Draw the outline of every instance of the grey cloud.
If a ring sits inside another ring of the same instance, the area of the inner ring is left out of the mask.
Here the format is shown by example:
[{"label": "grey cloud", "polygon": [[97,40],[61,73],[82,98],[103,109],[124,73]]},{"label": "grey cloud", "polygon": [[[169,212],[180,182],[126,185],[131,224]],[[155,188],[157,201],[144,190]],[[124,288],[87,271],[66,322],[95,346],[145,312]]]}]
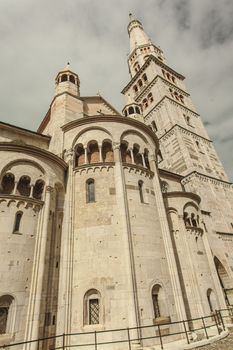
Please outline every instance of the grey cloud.
[{"label": "grey cloud", "polygon": [[117,109],[121,110],[124,102],[120,92],[129,79],[126,55],[129,49],[127,29],[129,11],[134,13],[142,22],[146,31],[154,43],[163,49],[169,65],[187,77],[187,87],[211,137],[216,140],[215,145],[229,173],[233,178],[233,156],[231,150],[233,144],[231,140],[233,102],[232,98],[233,84],[233,45],[232,30],[233,4],[232,0],[166,0],[160,1],[148,0],[143,2],[139,0],[70,0],[66,2],[62,0],[0,0],[0,63],[1,71],[0,90],[1,120],[27,128],[35,130],[45,114],[53,97],[54,91],[54,79],[58,71],[64,67],[67,61],[71,61],[71,67],[79,74],[81,82],[81,94],[90,95],[100,91]]}]

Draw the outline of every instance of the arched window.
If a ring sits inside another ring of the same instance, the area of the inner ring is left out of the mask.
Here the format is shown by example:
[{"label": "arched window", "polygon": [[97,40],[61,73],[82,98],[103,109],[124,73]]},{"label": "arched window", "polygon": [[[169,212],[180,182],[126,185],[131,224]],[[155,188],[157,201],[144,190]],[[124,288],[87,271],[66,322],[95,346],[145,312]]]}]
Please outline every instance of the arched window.
[{"label": "arched window", "polygon": [[98,163],[100,160],[99,152],[99,148],[97,143],[98,142],[94,141],[89,144],[89,150],[88,159],[90,164],[93,163]]},{"label": "arched window", "polygon": [[214,311],[212,303],[212,296],[213,292],[212,289],[208,289],[207,292],[207,298],[210,310],[212,313]]},{"label": "arched window", "polygon": [[147,82],[148,78],[147,80],[147,75],[145,74],[143,74],[142,79],[145,81],[143,82]]},{"label": "arched window", "polygon": [[143,84],[141,78],[138,82],[139,88],[142,88]]},{"label": "arched window", "polygon": [[151,103],[154,101],[152,93],[149,93],[148,95],[148,99],[150,102]]},{"label": "arched window", "polygon": [[165,73],[164,69],[162,69],[162,73],[165,78]]},{"label": "arched window", "polygon": [[20,231],[20,225],[23,214],[20,210],[19,212],[17,212],[15,216],[15,220],[14,224],[13,233],[19,233]]},{"label": "arched window", "polygon": [[197,222],[195,218],[195,214],[193,212],[191,215],[191,222],[193,227],[197,227]]},{"label": "arched window", "polygon": [[156,125],[155,121],[152,121],[151,125],[152,125],[153,130],[156,131],[158,130]]},{"label": "arched window", "polygon": [[181,94],[179,97],[181,102],[184,104],[184,98]]},{"label": "arched window", "polygon": [[139,92],[138,91],[138,87],[135,85],[133,88],[135,93]]},{"label": "arched window", "polygon": [[69,81],[74,84],[75,84],[75,77],[72,75],[69,76]]},{"label": "arched window", "polygon": [[155,319],[161,316],[160,310],[159,299],[159,292],[161,288],[160,285],[155,285],[152,290],[152,299],[153,305],[154,317]]},{"label": "arched window", "polygon": [[185,226],[191,226],[191,223],[188,212],[184,212],[183,218],[184,220]]},{"label": "arched window", "polygon": [[136,113],[139,114],[140,114],[140,110],[138,106],[136,106],[135,109]]},{"label": "arched window", "polygon": [[146,108],[148,107],[148,103],[147,99],[145,99],[141,102],[143,103],[143,107]]},{"label": "arched window", "polygon": [[68,78],[67,74],[63,74],[61,77],[61,82],[64,82],[68,80]]},{"label": "arched window", "polygon": [[142,157],[142,156],[139,152],[139,147],[138,145],[134,145],[133,150],[134,161],[136,165],[138,165],[143,166]]},{"label": "arched window", "polygon": [[102,148],[102,152],[103,162],[113,162],[114,160],[112,145],[110,141],[104,141],[103,144]]},{"label": "arched window", "polygon": [[18,193],[23,196],[29,196],[30,194],[30,178],[27,176],[22,176],[19,181],[17,188]]},{"label": "arched window", "polygon": [[166,75],[168,80],[170,80],[170,74],[168,72]]},{"label": "arched window", "polygon": [[14,184],[15,178],[13,174],[9,173],[8,173],[6,174],[5,174],[2,180],[1,187],[1,192],[4,194],[10,194],[12,193],[14,188]]},{"label": "arched window", "polygon": [[90,203],[95,202],[95,184],[94,179],[88,179],[86,182],[86,193],[87,203]]},{"label": "arched window", "polygon": [[172,78],[173,83],[175,83],[175,77],[173,75]]},{"label": "arched window", "polygon": [[86,325],[90,325],[99,324],[101,320],[100,319],[100,293],[95,289],[91,289],[85,293],[84,300],[84,324]]},{"label": "arched window", "polygon": [[127,118],[128,113],[126,109],[124,112],[125,117],[126,116]]},{"label": "arched window", "polygon": [[85,152],[84,148],[82,144],[81,144],[77,146],[75,153],[76,156],[75,161],[75,166],[80,166],[84,164],[85,164]]},{"label": "arched window", "polygon": [[44,188],[44,181],[42,180],[37,180],[33,189],[33,198],[41,200]]},{"label": "arched window", "polygon": [[143,181],[140,180],[138,183],[139,194],[141,203],[144,203],[143,190]]},{"label": "arched window", "polygon": [[13,323],[13,309],[14,299],[12,296],[8,295],[4,295],[0,297],[0,335],[3,334],[12,333]]},{"label": "arched window", "polygon": [[122,163],[132,163],[130,151],[129,152],[128,147],[126,143],[121,143],[120,149],[121,153],[121,157]]},{"label": "arched window", "polygon": [[134,109],[131,105],[128,110],[129,115],[130,114],[134,114]]}]

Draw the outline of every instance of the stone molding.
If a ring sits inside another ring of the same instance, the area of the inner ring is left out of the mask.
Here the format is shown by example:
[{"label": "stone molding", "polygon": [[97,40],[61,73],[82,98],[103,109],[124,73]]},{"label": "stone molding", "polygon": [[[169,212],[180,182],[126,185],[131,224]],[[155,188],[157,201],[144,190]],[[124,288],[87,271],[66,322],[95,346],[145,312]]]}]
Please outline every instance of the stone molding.
[{"label": "stone molding", "polygon": [[185,134],[189,136],[191,135],[194,139],[198,140],[202,140],[203,141],[210,146],[211,143],[212,145],[212,141],[203,137],[177,124],[176,124],[172,126],[170,130],[167,131],[164,135],[159,138],[159,140],[163,139],[166,140],[171,136],[178,130]]},{"label": "stone molding", "polygon": [[170,104],[177,105],[187,113],[187,110],[192,116],[199,117],[200,115],[198,113],[190,109],[186,106],[180,103],[166,95],[144,116],[145,121],[150,118],[151,114],[154,110],[159,110],[163,104],[166,98],[167,99],[172,103]]},{"label": "stone molding", "polygon": [[6,201],[8,206],[12,201],[16,202],[16,207],[20,207],[18,206],[23,203],[25,208],[32,207],[35,211],[37,210],[39,211],[43,205],[44,203],[44,201],[33,199],[35,198],[25,197],[26,196],[11,195],[1,194],[0,197],[0,205],[1,203],[1,202]]},{"label": "stone molding", "polygon": [[67,165],[64,160],[60,158],[54,154],[46,150],[41,149],[35,146],[29,145],[20,145],[9,142],[0,142],[0,151],[4,151],[4,152],[8,151],[13,152],[20,152],[35,156],[35,155],[46,159],[49,160],[59,166],[65,170],[67,167]]},{"label": "stone molding", "polygon": [[168,198],[177,198],[181,197],[191,199],[200,204],[201,200],[201,197],[195,193],[191,192],[184,192],[178,191],[174,191],[172,192],[167,192],[163,193],[163,197]]},{"label": "stone molding", "polygon": [[103,116],[87,116],[87,117],[72,121],[68,123],[61,127],[61,129],[65,132],[70,130],[79,126],[82,126],[88,124],[95,124],[96,127],[96,121],[100,122],[119,123],[121,123],[126,124],[132,126],[145,132],[150,136],[155,143],[157,148],[159,148],[159,142],[157,137],[153,131],[145,124],[139,121],[126,117],[118,115],[105,115]]},{"label": "stone molding", "polygon": [[187,175],[181,180],[181,184],[185,185],[186,184],[190,182],[194,178],[196,178],[202,181],[203,182],[208,182],[215,185],[222,186],[223,188],[232,189],[233,189],[233,184],[229,182],[219,179],[206,175],[200,173],[196,171],[193,172]]},{"label": "stone molding", "polygon": [[150,170],[141,166],[136,165],[134,164],[126,163],[122,163],[123,168],[124,170],[128,170],[128,172],[140,173],[140,175],[145,174],[145,176],[150,178],[150,179],[154,177],[154,172],[153,172]]},{"label": "stone molding", "polygon": [[101,173],[103,170],[107,170],[108,173],[109,171],[109,170],[114,168],[115,162],[107,162],[105,163],[99,163],[85,164],[78,167],[74,168],[74,173],[79,173],[81,176],[84,172],[85,174],[93,172],[94,174],[98,169]]}]

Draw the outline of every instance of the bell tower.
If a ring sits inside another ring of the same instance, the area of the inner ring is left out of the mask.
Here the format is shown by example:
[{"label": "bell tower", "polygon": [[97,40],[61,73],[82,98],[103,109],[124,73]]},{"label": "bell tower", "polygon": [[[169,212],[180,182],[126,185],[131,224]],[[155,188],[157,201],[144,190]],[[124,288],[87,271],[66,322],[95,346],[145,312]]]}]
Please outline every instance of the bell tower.
[{"label": "bell tower", "polygon": [[140,21],[135,18],[130,14],[128,29],[130,44],[130,52],[128,58],[128,62],[131,79],[127,86],[123,89],[122,93],[126,96],[130,95],[133,100],[139,105],[142,111],[144,123],[151,127],[159,138],[160,148],[159,167],[182,175],[186,175],[194,171],[200,172],[209,176],[215,177],[221,180],[227,180],[227,177],[213,145],[205,129],[200,116],[194,106],[190,95],[187,90],[184,82],[185,77],[167,64],[162,51],[159,47],[155,46],[146,34]]}]

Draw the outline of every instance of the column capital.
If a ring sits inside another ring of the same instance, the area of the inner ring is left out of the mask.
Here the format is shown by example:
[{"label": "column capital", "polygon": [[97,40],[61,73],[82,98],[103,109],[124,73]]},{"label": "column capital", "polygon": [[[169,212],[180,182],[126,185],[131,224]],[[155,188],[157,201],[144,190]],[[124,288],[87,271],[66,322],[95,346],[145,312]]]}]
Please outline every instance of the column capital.
[{"label": "column capital", "polygon": [[66,151],[64,155],[64,158],[67,163],[72,163],[74,155],[74,150],[72,149],[70,149]]},{"label": "column capital", "polygon": [[112,147],[113,147],[113,151],[114,150],[120,149],[120,144],[121,146],[120,142],[113,142]]},{"label": "column capital", "polygon": [[53,187],[49,185],[45,187],[45,192],[51,193],[52,191],[53,193],[54,188],[55,187]]}]

